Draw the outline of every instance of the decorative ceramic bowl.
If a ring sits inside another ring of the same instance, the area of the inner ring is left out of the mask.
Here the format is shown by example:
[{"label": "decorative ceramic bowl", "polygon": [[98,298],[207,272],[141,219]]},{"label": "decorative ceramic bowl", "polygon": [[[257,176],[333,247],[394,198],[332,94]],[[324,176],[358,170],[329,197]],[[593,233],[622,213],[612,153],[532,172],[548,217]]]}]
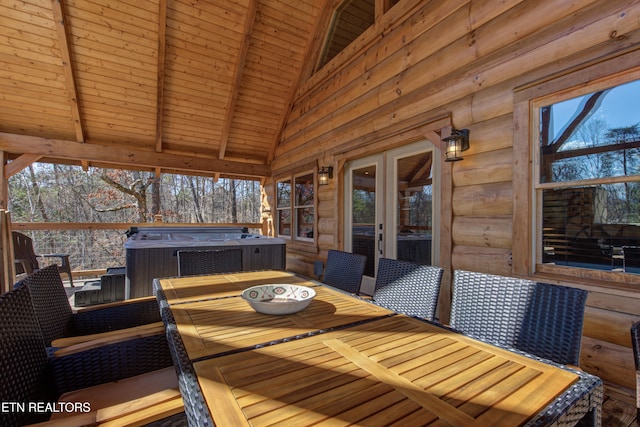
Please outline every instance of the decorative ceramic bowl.
[{"label": "decorative ceramic bowl", "polygon": [[251,287],[243,291],[242,296],[255,311],[261,313],[278,315],[295,313],[305,308],[309,305],[316,294],[315,290],[309,287],[290,284],[268,284]]}]

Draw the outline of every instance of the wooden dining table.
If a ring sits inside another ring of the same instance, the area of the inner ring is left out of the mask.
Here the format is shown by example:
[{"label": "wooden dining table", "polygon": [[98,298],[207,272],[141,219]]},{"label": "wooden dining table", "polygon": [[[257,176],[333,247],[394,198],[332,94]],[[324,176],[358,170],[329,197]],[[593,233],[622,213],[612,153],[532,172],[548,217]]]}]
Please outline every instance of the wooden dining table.
[{"label": "wooden dining table", "polygon": [[[190,425],[251,426],[282,425],[293,426],[322,425],[404,426],[421,425],[483,426],[572,425],[584,417],[592,425],[600,425],[602,398],[602,382],[594,376],[462,335],[445,326],[395,313],[372,302],[291,273],[280,271],[261,271],[176,278],[156,279],[153,284],[161,307],[170,344],[179,373],[181,391]],[[243,290],[256,284],[288,283],[313,287],[317,295],[308,307],[297,313],[285,315],[268,315],[255,312],[240,296]]]}]

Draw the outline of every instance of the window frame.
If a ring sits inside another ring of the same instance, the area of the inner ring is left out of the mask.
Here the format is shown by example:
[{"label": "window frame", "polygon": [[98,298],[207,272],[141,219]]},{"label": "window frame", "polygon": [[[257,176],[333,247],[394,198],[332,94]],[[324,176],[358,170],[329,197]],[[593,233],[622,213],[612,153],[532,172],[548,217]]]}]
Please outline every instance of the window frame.
[{"label": "window frame", "polygon": [[[514,89],[514,143],[513,170],[514,202],[512,241],[512,268],[515,275],[549,277],[561,280],[590,279],[601,283],[614,282],[618,285],[625,284],[640,284],[640,275],[614,271],[607,271],[545,264],[541,263],[542,251],[542,193],[544,189],[575,186],[576,182],[583,184],[587,182],[600,184],[613,182],[638,181],[632,177],[609,177],[586,181],[540,183],[539,178],[540,146],[539,111],[540,107],[640,79],[640,70],[634,57],[638,52],[631,52],[613,59],[595,63],[583,68],[578,67],[518,88]],[[517,224],[526,224],[526,226],[514,226]]]},{"label": "window frame", "polygon": [[[315,244],[317,240],[318,218],[317,212],[318,204],[318,183],[316,169],[305,169],[305,170],[281,176],[274,180],[276,203],[276,234],[278,237],[303,244]],[[296,189],[296,180],[305,176],[311,176],[313,192],[313,199],[312,204],[299,205]],[[298,213],[303,209],[313,209],[313,237],[305,237],[299,236],[299,225]],[[279,207],[279,184],[283,182],[290,182],[291,190],[289,206]],[[282,234],[280,228],[280,211],[289,210],[290,220],[290,234]]]},{"label": "window frame", "polygon": [[[293,225],[293,219],[291,216],[292,210],[293,188],[292,177],[290,176],[275,180],[275,191],[276,199],[275,201],[276,213],[275,217],[276,221],[276,235],[281,238],[289,239],[292,237],[294,228]],[[279,194],[280,187],[280,183],[285,183],[285,181],[289,183],[290,192],[289,197],[289,202],[287,206],[280,206],[280,192]],[[289,210],[289,234],[283,234],[281,228],[280,213]]]}]

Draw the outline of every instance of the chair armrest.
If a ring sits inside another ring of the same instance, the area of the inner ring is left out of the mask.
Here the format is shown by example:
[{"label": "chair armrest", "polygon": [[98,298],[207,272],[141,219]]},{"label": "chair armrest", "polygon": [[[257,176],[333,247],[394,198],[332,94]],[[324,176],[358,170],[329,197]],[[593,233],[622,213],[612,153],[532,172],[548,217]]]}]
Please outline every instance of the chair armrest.
[{"label": "chair armrest", "polygon": [[48,357],[54,379],[57,395],[71,391],[81,389],[99,384],[116,381],[172,366],[173,364],[165,332],[155,333],[150,332],[134,338],[126,339],[122,337],[114,342],[93,342],[83,343],[57,350],[56,355]]},{"label": "chair armrest", "polygon": [[32,265],[30,260],[26,259],[14,259],[14,264],[17,264],[22,266],[23,270],[26,274],[30,274],[33,273]]},{"label": "chair armrest", "polygon": [[61,261],[62,266],[66,266],[69,265],[69,254],[43,254],[39,255],[35,255],[38,257],[55,258],[59,258]]},{"label": "chair armrest", "polygon": [[161,321],[160,312],[157,301],[152,297],[143,299],[127,301],[82,309],[73,314],[73,327],[76,335],[85,335],[140,326],[145,324],[159,322]]},{"label": "chair armrest", "polygon": [[[118,342],[124,340],[146,336],[158,333],[164,333],[164,326],[162,322],[161,321],[129,328],[93,334],[61,338],[51,341],[51,347],[62,348],[70,352],[81,351],[88,348],[94,348],[95,346]],[[58,356],[61,350],[57,350],[54,355]],[[84,343],[84,347],[80,345]]]},{"label": "chair armrest", "polygon": [[99,424],[108,421],[116,421],[118,425],[144,425],[167,418],[185,411],[184,410],[184,404],[178,387],[174,389],[170,389],[139,399],[110,407],[98,412],[97,420]]},{"label": "chair armrest", "polygon": [[178,386],[175,370],[171,367],[114,383],[107,383],[67,393],[61,396],[59,402],[86,402],[90,404],[91,412],[71,414],[65,413],[53,413],[50,421],[32,425],[35,426],[61,426],[59,427],[94,425],[110,422],[117,425],[144,425],[161,420],[165,420],[184,411],[184,406]]},{"label": "chair armrest", "polygon": [[124,306],[132,304],[147,303],[150,301],[157,301],[155,296],[148,296],[132,299],[120,301],[116,301],[102,304],[85,307],[81,308],[80,311],[90,311],[95,310],[110,309],[113,307]]}]

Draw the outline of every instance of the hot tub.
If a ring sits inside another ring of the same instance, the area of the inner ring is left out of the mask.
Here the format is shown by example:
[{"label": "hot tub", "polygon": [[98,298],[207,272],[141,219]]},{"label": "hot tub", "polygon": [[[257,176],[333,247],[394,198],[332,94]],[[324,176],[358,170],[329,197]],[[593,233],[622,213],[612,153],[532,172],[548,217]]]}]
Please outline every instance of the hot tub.
[{"label": "hot tub", "polygon": [[125,291],[126,299],[152,295],[152,283],[154,278],[175,277],[178,273],[177,250],[196,250],[238,248],[242,249],[242,271],[270,269],[284,270],[286,266],[286,245],[283,239],[248,233],[246,229],[231,227],[132,227],[128,232],[129,238],[125,244],[126,254],[126,270]]}]

